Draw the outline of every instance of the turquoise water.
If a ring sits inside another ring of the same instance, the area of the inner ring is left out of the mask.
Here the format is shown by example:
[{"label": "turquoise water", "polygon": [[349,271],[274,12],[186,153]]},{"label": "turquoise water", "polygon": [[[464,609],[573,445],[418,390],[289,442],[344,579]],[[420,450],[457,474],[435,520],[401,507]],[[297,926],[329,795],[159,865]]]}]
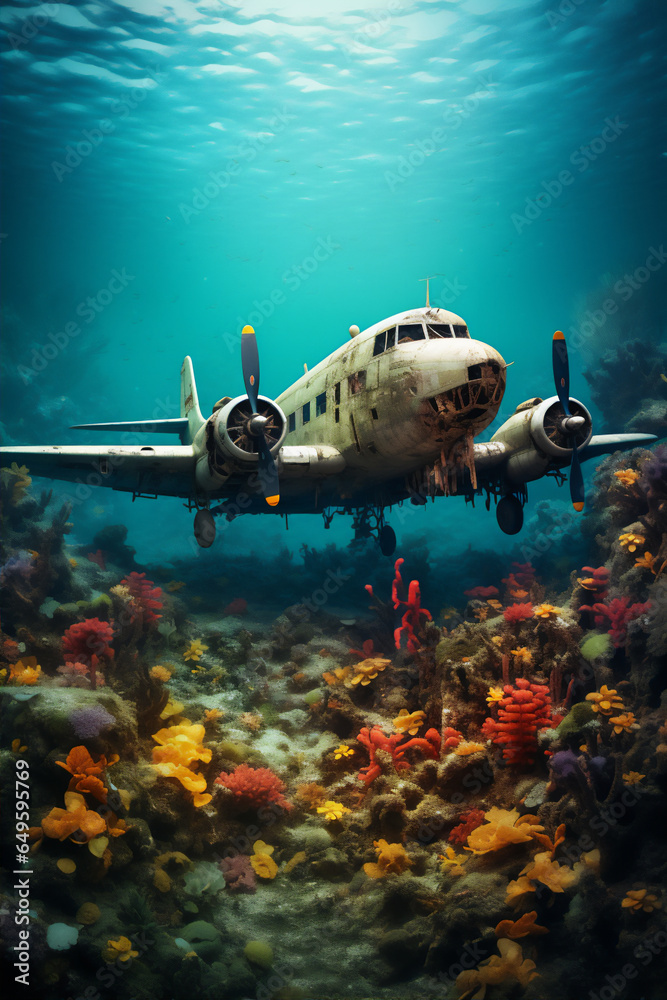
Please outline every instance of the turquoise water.
[{"label": "turquoise water", "polygon": [[[0,17],[10,33],[5,49],[4,158],[5,343],[3,366],[3,419],[8,443],[112,443],[114,439],[67,430],[75,422],[177,415],[179,366],[185,353],[192,354],[204,414],[217,398],[243,391],[237,334],[250,317],[260,337],[263,392],[274,395],[346,339],[351,323],[361,327],[425,301],[423,277],[432,274],[431,301],[462,314],[475,337],[494,346],[513,365],[496,427],[524,397],[551,394],[549,339],[557,327],[571,332],[572,393],[590,405],[590,391],[580,372],[629,334],[660,339],[662,272],[631,291],[632,301],[588,337],[572,337],[609,293],[625,305],[612,285],[641,266],[664,234],[660,76],[664,55],[664,27],[654,3],[522,3],[393,3],[365,11],[344,4],[137,3],[4,5]],[[98,490],[92,505],[130,526],[142,556],[165,555],[156,521],[173,525],[175,552],[191,531],[190,517],[176,501],[132,503],[129,498]],[[451,499],[420,515],[419,530],[505,544],[493,521]],[[73,322],[82,330],[38,373],[42,347]],[[268,519],[260,527],[236,522],[232,547],[260,531],[276,544],[285,532]],[[319,517],[292,521],[290,543],[322,541]],[[563,498],[552,485],[531,487],[531,498]],[[115,270],[127,277],[116,295],[105,292]],[[346,542],[349,529],[334,523],[333,538]],[[86,533],[90,512],[77,519],[76,531]],[[96,312],[81,304],[93,296]],[[312,253],[322,243],[315,269]]]}]

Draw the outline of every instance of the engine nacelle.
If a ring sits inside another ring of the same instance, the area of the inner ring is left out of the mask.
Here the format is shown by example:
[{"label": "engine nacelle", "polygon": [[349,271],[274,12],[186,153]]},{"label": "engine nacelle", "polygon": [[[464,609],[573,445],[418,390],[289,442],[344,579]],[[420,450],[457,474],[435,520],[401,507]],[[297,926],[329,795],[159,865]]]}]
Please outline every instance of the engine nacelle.
[{"label": "engine nacelle", "polygon": [[199,453],[196,468],[196,483],[203,491],[211,491],[222,488],[231,475],[240,471],[250,471],[257,465],[259,438],[252,433],[254,428],[263,430],[271,452],[276,457],[285,438],[287,425],[285,414],[276,402],[265,396],[258,396],[258,413],[254,415],[247,395],[242,395],[223,403],[208,420],[195,439],[194,446]]},{"label": "engine nacelle", "polygon": [[270,398],[262,395],[258,395],[258,414],[254,415],[247,395],[241,395],[227,402],[211,419],[213,430],[213,442],[226,458],[231,459],[235,465],[250,466],[258,462],[258,447],[260,438],[253,435],[253,430],[262,428],[271,452],[275,457],[285,439],[287,423],[285,415],[280,406]]},{"label": "engine nacelle", "polygon": [[569,403],[571,417],[566,418],[557,395],[544,400],[536,398],[520,404],[513,415],[500,427],[491,440],[502,444],[510,453],[506,466],[506,474],[511,483],[521,484],[541,478],[548,469],[568,465],[571,459],[571,442],[574,438],[578,452],[587,445],[592,435],[592,418],[586,407],[579,401],[570,396]]}]

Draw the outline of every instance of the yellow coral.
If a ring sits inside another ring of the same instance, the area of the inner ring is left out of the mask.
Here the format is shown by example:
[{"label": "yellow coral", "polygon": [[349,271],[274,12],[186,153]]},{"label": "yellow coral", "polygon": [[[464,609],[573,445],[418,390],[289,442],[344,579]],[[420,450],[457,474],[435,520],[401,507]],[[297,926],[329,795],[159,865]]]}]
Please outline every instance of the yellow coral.
[{"label": "yellow coral", "polygon": [[260,878],[269,879],[274,879],[278,872],[278,867],[271,856],[274,851],[274,847],[260,840],[254,842],[253,849],[254,853],[250,858],[250,862],[253,869]]},{"label": "yellow coral", "polygon": [[205,645],[199,640],[195,639],[186,648],[183,655],[186,661],[190,660],[196,662],[198,662],[203,654],[209,647]]},{"label": "yellow coral", "polygon": [[2,469],[0,474],[4,482],[12,487],[11,503],[15,505],[23,498],[28,488],[31,484],[32,480],[28,475],[28,467],[24,466],[19,467],[17,463],[13,462],[10,467]]},{"label": "yellow coral", "polygon": [[661,908],[661,902],[655,894],[650,894],[647,889],[628,891],[621,904],[622,908],[629,908],[633,912],[651,912],[655,909]]},{"label": "yellow coral", "polygon": [[540,882],[548,887],[553,892],[562,892],[576,880],[576,874],[569,868],[551,860],[550,852],[537,853],[532,861],[528,863],[520,873],[530,879]]},{"label": "yellow coral", "polygon": [[461,740],[454,749],[454,754],[461,756],[465,756],[486,750],[485,749],[484,745],[476,742],[471,741]]},{"label": "yellow coral", "polygon": [[622,775],[623,780],[626,784],[631,785],[637,784],[644,779],[647,775],[632,771],[631,771]]},{"label": "yellow coral", "polygon": [[556,616],[561,613],[562,609],[558,608],[547,603],[543,603],[535,607],[533,613],[534,617],[538,617],[544,619],[548,619]]},{"label": "yellow coral", "polygon": [[380,657],[371,657],[357,663],[353,667],[355,674],[346,686],[355,686],[361,684],[363,687],[369,685],[371,680],[377,677],[379,672],[383,671],[391,661]]},{"label": "yellow coral", "polygon": [[224,717],[224,712],[216,708],[211,709],[204,709],[204,716],[207,722],[215,722]]},{"label": "yellow coral", "polygon": [[515,908],[522,904],[524,896],[535,891],[535,885],[527,876],[522,876],[512,881],[507,885],[505,903]]},{"label": "yellow coral", "polygon": [[634,553],[639,546],[643,546],[645,542],[645,536],[630,532],[619,534],[618,540],[621,546],[627,548],[627,552]]},{"label": "yellow coral", "polygon": [[377,856],[377,862],[370,862],[363,865],[364,872],[370,877],[376,879],[382,878],[390,874],[400,874],[413,864],[401,844],[390,844],[385,840],[373,841]]},{"label": "yellow coral", "polygon": [[467,857],[456,853],[453,847],[447,846],[444,853],[437,856],[441,862],[441,867],[443,871],[455,876],[461,876],[465,874],[465,870],[462,866],[466,862]]},{"label": "yellow coral", "polygon": [[106,962],[114,962],[117,960],[121,962],[126,962],[138,957],[138,951],[132,949],[132,941],[126,937],[122,936],[116,941],[108,939],[107,948],[103,950],[102,956]]},{"label": "yellow coral", "polygon": [[655,575],[657,575],[657,571],[654,567],[655,561],[655,557],[650,552],[646,551],[643,556],[636,559],[634,565],[639,568],[648,569]]},{"label": "yellow coral", "polygon": [[17,660],[15,664],[10,664],[9,682],[14,682],[20,685],[35,685],[40,678],[41,672],[41,667],[37,662],[36,657],[32,656]]},{"label": "yellow coral", "polygon": [[333,672],[326,671],[322,673],[322,677],[329,686],[333,686],[342,683],[346,682],[352,670],[351,666],[334,668]]},{"label": "yellow coral", "polygon": [[152,679],[161,682],[165,683],[170,680],[172,675],[170,670],[161,665],[154,665],[149,672]]},{"label": "yellow coral", "polygon": [[640,475],[636,470],[630,469],[615,471],[614,475],[624,486],[631,486],[639,479]]},{"label": "yellow coral", "polygon": [[326,820],[331,821],[339,820],[344,814],[351,812],[351,810],[342,804],[332,800],[326,800],[323,805],[316,808],[318,813],[324,814]]},{"label": "yellow coral", "polygon": [[586,695],[584,699],[592,702],[592,710],[608,716],[613,712],[624,708],[623,702],[617,694],[616,689],[608,689],[607,685],[602,685],[599,692],[593,692]]},{"label": "yellow coral", "polygon": [[153,766],[162,776],[176,778],[193,796],[194,806],[202,806],[210,802],[212,795],[205,793],[207,779],[202,775],[196,774],[192,768],[197,766],[196,761],[210,762],[212,754],[211,750],[203,747],[202,743],[205,733],[204,725],[192,724],[186,720],[180,724],[161,729],[152,737],[159,745],[153,748],[152,754]]},{"label": "yellow coral", "polygon": [[526,817],[521,817],[516,809],[510,811],[494,807],[485,813],[485,823],[473,830],[468,837],[468,845],[465,849],[477,854],[482,854],[501,849],[510,844],[529,842],[533,838],[527,827],[531,825],[525,822]]},{"label": "yellow coral", "polygon": [[535,971],[536,967],[534,960],[524,959],[521,945],[508,938],[500,938],[497,943],[500,954],[480,963],[479,968],[462,972],[456,977],[456,985],[459,992],[460,1000],[481,1000],[486,994],[486,986],[517,982],[524,987],[540,974]]},{"label": "yellow coral", "polygon": [[512,649],[511,653],[517,660],[520,666],[531,666],[533,658],[532,654],[527,647],[519,647],[516,649]]},{"label": "yellow coral", "polygon": [[618,735],[623,732],[629,733],[634,729],[638,728],[634,714],[630,712],[616,716],[610,717],[609,722],[613,725],[614,733]]},{"label": "yellow coral", "polygon": [[350,747],[345,744],[340,744],[334,751],[334,759],[337,760],[344,758],[351,757],[354,753],[354,749]]},{"label": "yellow coral", "polygon": [[493,686],[488,689],[488,693],[486,699],[487,702],[490,706],[500,701],[504,698],[504,690],[500,687],[493,687]]},{"label": "yellow coral", "polygon": [[419,729],[424,722],[426,716],[425,712],[421,710],[410,713],[407,709],[403,708],[399,712],[398,716],[392,720],[395,729],[401,732],[406,732],[411,735],[416,735]]}]

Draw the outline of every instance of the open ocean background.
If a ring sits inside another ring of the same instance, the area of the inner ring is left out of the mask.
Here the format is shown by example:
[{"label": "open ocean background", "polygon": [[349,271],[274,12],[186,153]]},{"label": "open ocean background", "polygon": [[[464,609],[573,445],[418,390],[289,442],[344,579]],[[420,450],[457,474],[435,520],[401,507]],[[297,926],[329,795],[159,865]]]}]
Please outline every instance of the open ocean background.
[{"label": "open ocean background", "polygon": [[[595,369],[608,350],[631,336],[664,342],[664,271],[653,272],[626,297],[624,274],[633,275],[665,237],[665,21],[663,7],[652,0],[388,1],[366,10],[338,0],[238,3],[136,0],[76,3],[4,3],[2,220],[3,286],[2,418],[5,444],[113,442],[114,437],[68,430],[71,423],[178,416],[179,370],[184,354],[192,354],[204,415],[218,398],[243,392],[238,333],[249,320],[259,333],[263,393],[274,396],[348,337],[347,330],[424,303],[423,276],[432,275],[431,302],[462,314],[474,337],[492,345],[513,363],[497,425],[528,397],[553,394],[549,340],[557,327],[569,334],[573,393],[596,413],[582,369]],[[72,541],[87,542],[103,524],[124,523],[141,562],[189,556],[220,566],[233,553],[349,541],[349,521],[339,518],[325,535],[319,517],[291,518],[288,535],[278,518],[239,518],[209,552],[192,552],[192,516],[175,499],[132,501],[130,496],[100,489],[74,508]],[[450,558],[462,548],[516,546],[499,532],[494,515],[453,498],[388,519],[401,535],[426,534],[431,550]],[[547,498],[569,511],[567,492],[549,481],[530,488],[529,520],[536,501]],[[590,317],[611,297],[620,310],[597,326]],[[106,292],[114,271],[125,277],[121,292]],[[324,260],[313,269],[313,250],[325,245]],[[73,338],[62,332],[73,322],[81,329]]]}]

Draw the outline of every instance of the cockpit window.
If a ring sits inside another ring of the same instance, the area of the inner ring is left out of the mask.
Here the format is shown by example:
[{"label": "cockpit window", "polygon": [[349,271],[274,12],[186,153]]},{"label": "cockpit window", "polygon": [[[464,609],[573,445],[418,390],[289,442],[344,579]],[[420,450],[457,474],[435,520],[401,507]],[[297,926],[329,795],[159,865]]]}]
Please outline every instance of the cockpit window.
[{"label": "cockpit window", "polygon": [[392,327],[376,335],[374,346],[373,356],[377,356],[395,345],[395,327]]},{"label": "cockpit window", "polygon": [[425,339],[425,334],[423,326],[420,324],[407,324],[405,325],[399,325],[397,329],[397,340],[398,344]]},{"label": "cockpit window", "polygon": [[453,327],[455,337],[460,338],[465,338],[470,339],[470,335],[468,329],[466,325],[458,325],[454,324]]},{"label": "cockpit window", "polygon": [[430,339],[447,338],[453,338],[452,328],[447,324],[428,324],[427,327],[428,334]]}]

